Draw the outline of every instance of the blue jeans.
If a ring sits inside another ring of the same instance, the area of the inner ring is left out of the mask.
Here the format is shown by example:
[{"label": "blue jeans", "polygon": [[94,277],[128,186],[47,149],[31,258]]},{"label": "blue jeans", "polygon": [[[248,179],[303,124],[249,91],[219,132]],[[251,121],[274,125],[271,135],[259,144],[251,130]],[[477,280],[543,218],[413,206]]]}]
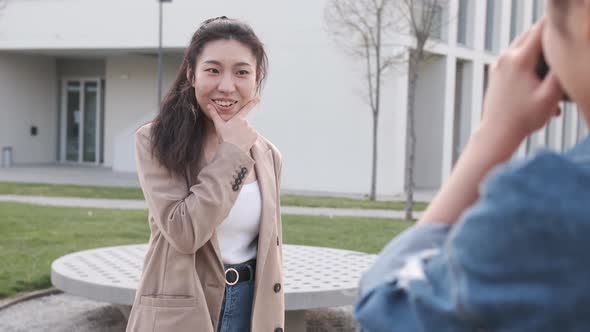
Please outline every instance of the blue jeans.
[{"label": "blue jeans", "polygon": [[[254,293],[255,279],[250,279],[252,280],[239,282],[234,285],[226,285],[225,290],[224,297],[221,309],[220,318],[218,329],[219,332],[245,332],[250,331],[253,299]],[[224,265],[225,269],[232,267],[237,268],[246,264],[238,264],[236,265]]]}]

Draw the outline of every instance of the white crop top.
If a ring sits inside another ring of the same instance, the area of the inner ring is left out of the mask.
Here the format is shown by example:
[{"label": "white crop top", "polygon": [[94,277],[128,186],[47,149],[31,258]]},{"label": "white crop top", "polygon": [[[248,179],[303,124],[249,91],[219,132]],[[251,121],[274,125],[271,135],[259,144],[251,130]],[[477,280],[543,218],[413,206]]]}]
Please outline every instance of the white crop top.
[{"label": "white crop top", "polygon": [[257,249],[257,242],[259,231],[261,216],[261,198],[260,189],[257,181],[244,185],[227,217],[221,224],[217,226],[216,231],[222,258],[224,264],[240,264],[256,257]]}]

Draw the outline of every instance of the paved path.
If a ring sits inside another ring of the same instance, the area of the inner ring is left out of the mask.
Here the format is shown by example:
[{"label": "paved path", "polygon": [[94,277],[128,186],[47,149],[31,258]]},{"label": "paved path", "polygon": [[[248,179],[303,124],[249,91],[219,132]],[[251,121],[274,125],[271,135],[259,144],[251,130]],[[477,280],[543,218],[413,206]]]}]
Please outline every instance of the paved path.
[{"label": "paved path", "polygon": [[[68,197],[25,196],[13,195],[0,195],[0,202],[14,202],[25,203],[49,206],[74,207],[95,208],[129,209],[140,210],[147,208],[145,201],[141,200],[96,199]],[[384,218],[401,219],[405,216],[403,211],[366,209],[322,208],[283,206],[281,209],[282,214],[291,215],[310,215],[336,217],[337,216],[345,216],[375,218]],[[418,218],[422,213],[416,212],[413,217]]]},{"label": "paved path", "polygon": [[[12,182],[29,183],[68,184],[72,185],[93,186],[99,186],[139,188],[139,184],[136,173],[114,171],[107,167],[80,165],[46,164],[48,165],[24,165],[7,168],[0,167],[0,181]],[[365,196],[362,194],[328,192],[324,191],[294,190],[283,187],[280,193],[307,196],[317,196],[340,197],[357,199],[361,199]],[[415,190],[414,197],[416,201],[431,202],[436,192],[435,188],[430,190]],[[391,201],[400,201],[405,199],[405,195],[400,193],[395,195],[379,195],[379,199]]]},{"label": "paved path", "polygon": [[[118,307],[109,303],[94,301],[66,294],[58,294],[39,298],[20,303],[0,311],[0,331],[5,332],[61,332],[65,331],[86,332],[125,332],[126,319]],[[305,319],[307,323],[307,332],[355,332],[355,324],[352,318],[352,311],[350,306],[305,311]]]}]

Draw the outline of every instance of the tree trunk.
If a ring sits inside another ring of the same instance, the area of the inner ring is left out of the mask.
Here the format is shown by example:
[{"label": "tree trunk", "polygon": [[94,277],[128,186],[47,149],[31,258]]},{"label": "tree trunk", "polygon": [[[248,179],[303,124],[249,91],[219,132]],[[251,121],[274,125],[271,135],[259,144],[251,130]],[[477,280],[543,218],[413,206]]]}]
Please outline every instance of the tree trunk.
[{"label": "tree trunk", "polygon": [[378,115],[373,113],[373,140],[372,145],[373,149],[372,154],[372,168],[371,185],[370,200],[376,200],[376,191],[377,169],[377,149],[378,137],[377,133],[378,129]]},{"label": "tree trunk", "polygon": [[413,220],[414,190],[415,149],[416,143],[414,103],[415,104],[416,85],[418,77],[420,64],[422,60],[422,54],[421,50],[416,50],[417,54],[411,55],[409,56],[415,58],[410,61],[410,77],[408,91],[408,107],[407,121],[406,164],[406,168],[405,189],[406,193],[405,212],[405,220]]}]

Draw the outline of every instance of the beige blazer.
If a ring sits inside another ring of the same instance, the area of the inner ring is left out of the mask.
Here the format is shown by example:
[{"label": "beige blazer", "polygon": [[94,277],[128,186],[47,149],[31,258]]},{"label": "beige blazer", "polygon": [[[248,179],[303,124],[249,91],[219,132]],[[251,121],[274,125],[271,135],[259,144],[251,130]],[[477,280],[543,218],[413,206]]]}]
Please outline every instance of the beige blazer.
[{"label": "beige blazer", "polygon": [[217,331],[218,322],[225,288],[224,270],[215,230],[228,214],[240,191],[241,185],[233,189],[235,178],[242,168],[256,172],[261,192],[262,210],[258,242],[255,288],[251,328],[253,332],[275,332],[284,330],[284,302],[282,260],[282,231],[280,211],[280,179],[282,167],[282,159],[277,149],[265,138],[259,137],[251,150],[253,158],[232,144],[222,143],[212,161],[205,166],[203,162],[194,170],[188,170],[185,177],[172,176],[152,157],[150,143],[150,123],[139,129],[136,134],[136,159],[139,179],[149,210],[149,224],[151,232],[142,275],[128,322],[127,331],[159,331],[174,332]]}]

